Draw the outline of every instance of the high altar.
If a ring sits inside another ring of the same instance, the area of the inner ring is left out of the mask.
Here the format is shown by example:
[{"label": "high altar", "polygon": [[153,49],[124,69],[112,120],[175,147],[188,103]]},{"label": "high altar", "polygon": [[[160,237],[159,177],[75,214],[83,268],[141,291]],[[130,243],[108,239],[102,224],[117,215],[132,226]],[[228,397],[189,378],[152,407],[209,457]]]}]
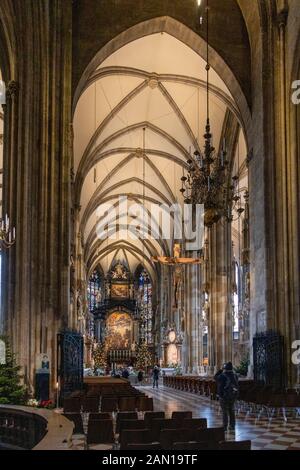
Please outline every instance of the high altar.
[{"label": "high altar", "polygon": [[140,340],[144,335],[143,329],[144,325],[141,316],[141,312],[139,306],[139,300],[138,283],[124,263],[117,261],[107,275],[101,288],[101,293],[100,298],[104,299],[97,304],[93,312],[94,316],[94,323],[95,335],[98,343],[103,345],[107,356],[107,362],[109,366],[114,367],[134,364],[135,360],[137,346]]}]

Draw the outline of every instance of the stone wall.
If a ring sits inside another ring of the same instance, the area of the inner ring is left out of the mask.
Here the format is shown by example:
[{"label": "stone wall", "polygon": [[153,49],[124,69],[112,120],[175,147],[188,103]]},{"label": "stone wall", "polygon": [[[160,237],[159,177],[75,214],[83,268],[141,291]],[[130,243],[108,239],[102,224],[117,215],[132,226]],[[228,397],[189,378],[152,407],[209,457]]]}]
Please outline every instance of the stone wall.
[{"label": "stone wall", "polygon": [[[139,23],[153,18],[168,16],[177,20],[187,26],[205,39],[206,32],[204,2],[198,14],[196,0],[175,0],[171,1],[165,0],[104,0],[100,2],[96,0],[75,0],[73,8],[73,57],[77,59],[73,61],[73,90],[74,92],[85,69],[100,49],[118,34]],[[250,49],[247,31],[241,12],[235,0],[210,0],[210,22],[211,26],[209,35],[211,46],[220,54],[236,76],[249,104],[251,99],[251,84],[249,79],[251,74]],[[199,18],[199,13],[203,14],[204,20],[202,27],[200,27]]]},{"label": "stone wall", "polygon": [[10,335],[18,361],[23,367],[26,382],[32,390],[34,386],[34,375],[37,357],[41,353],[48,353],[50,358],[52,386],[56,381],[56,334],[59,329],[68,325],[69,294],[70,192],[70,151],[72,142],[70,138],[71,106],[71,3],[54,0],[18,1],[4,0],[0,6],[1,37],[5,45],[7,60],[1,63],[8,86],[7,102],[4,113],[5,130],[4,149],[4,213],[9,213],[12,223],[16,228],[16,242],[13,248],[3,253],[2,274],[2,306],[5,319],[4,330]]},{"label": "stone wall", "polygon": [[[10,335],[29,384],[33,387],[37,353],[46,352],[50,353],[52,385],[56,380],[56,336],[58,329],[69,326],[70,284],[70,262],[71,226],[71,175],[72,157],[71,100],[82,74],[102,46],[129,27],[158,16],[171,16],[201,35],[195,1],[146,1],[76,0],[0,0],[0,38],[1,50],[0,65],[8,90],[5,114],[3,213],[8,212],[18,232],[15,247],[3,254],[2,273],[3,311],[6,324],[1,327]],[[251,280],[251,333],[268,328],[278,329],[285,337],[286,367],[289,383],[297,381],[297,367],[290,363],[291,343],[300,334],[299,291],[299,160],[300,138],[299,133],[300,111],[290,101],[291,81],[300,79],[299,26],[298,0],[286,2],[246,0],[211,0],[211,45],[230,68],[242,88],[252,114],[245,122],[249,157]],[[170,278],[166,295],[160,294],[160,317],[162,321],[179,329],[180,316],[171,309],[172,288]],[[191,319],[186,333],[192,337],[184,347],[190,348],[187,367],[191,370],[198,359],[196,318]],[[217,341],[221,334],[228,338],[229,321],[223,306],[221,311],[215,310],[212,340]],[[214,348],[214,365],[231,354],[230,344],[219,343]],[[223,250],[219,268],[228,263],[222,240],[227,235],[223,233],[215,243],[216,256]],[[281,10],[286,3],[290,13]],[[77,326],[74,314],[70,324]],[[191,305],[190,316],[196,306]]]}]

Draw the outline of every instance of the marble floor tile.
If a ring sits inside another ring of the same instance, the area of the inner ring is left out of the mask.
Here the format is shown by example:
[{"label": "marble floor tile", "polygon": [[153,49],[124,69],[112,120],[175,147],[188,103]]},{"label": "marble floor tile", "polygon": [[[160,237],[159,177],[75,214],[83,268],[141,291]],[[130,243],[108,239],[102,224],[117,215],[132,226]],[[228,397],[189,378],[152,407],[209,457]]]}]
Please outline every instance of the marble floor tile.
[{"label": "marble floor tile", "polygon": [[[274,417],[270,422],[266,416],[262,416],[258,421],[256,414],[240,413],[236,415],[236,430],[234,435],[226,433],[225,440],[251,440],[253,450],[273,450],[300,449],[300,419],[290,417],[286,423],[281,417]],[[167,417],[171,417],[172,411],[193,410],[193,417],[207,417],[208,427],[218,426],[222,426],[222,416],[218,402],[215,402],[206,397],[191,393],[172,389],[172,388],[161,386],[158,390],[154,390],[149,387],[143,387],[143,391],[154,399],[154,410],[165,410]]]}]

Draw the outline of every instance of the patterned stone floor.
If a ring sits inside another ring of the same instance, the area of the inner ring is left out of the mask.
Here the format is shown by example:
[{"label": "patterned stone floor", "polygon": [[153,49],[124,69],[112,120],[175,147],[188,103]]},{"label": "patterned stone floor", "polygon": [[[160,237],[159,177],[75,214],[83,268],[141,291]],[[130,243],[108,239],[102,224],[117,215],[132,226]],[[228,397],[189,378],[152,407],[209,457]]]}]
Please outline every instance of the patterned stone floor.
[{"label": "patterned stone floor", "polygon": [[[300,417],[289,417],[285,423],[282,416],[274,417],[269,423],[267,416],[262,416],[258,421],[255,414],[246,414],[246,412],[242,412],[237,416],[235,433],[226,433],[226,440],[243,440],[250,439],[252,442],[252,450],[300,450]],[[193,417],[204,417],[207,419],[208,427],[213,427],[222,426],[222,418],[218,403],[213,401],[208,398],[162,386],[157,390],[147,386],[143,388],[146,394],[153,397],[155,410],[164,410],[169,417],[173,411],[188,410],[193,410]]]},{"label": "patterned stone floor", "polygon": [[[281,416],[275,417],[269,422],[266,416],[262,416],[258,421],[255,414],[246,414],[246,412],[242,412],[237,416],[235,433],[226,433],[226,440],[243,440],[250,439],[252,443],[252,450],[296,450],[300,451],[300,417],[289,417],[286,423]],[[193,418],[199,417],[203,417],[207,419],[208,427],[215,427],[222,426],[222,418],[218,402],[212,401],[208,398],[186,392],[175,390],[161,385],[159,388],[154,390],[151,386],[144,386],[140,387],[146,394],[154,399],[154,409],[165,411],[166,417],[170,417],[173,411],[193,410]],[[83,450],[83,436],[79,435],[73,437],[73,449]],[[98,450],[107,448],[107,446],[91,446]]]}]

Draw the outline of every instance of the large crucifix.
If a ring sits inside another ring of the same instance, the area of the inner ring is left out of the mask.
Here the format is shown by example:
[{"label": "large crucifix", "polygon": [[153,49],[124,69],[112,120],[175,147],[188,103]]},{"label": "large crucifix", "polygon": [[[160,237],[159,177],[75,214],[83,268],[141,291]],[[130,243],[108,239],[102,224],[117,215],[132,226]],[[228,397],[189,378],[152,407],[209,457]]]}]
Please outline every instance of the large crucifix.
[{"label": "large crucifix", "polygon": [[154,262],[174,267],[173,274],[174,298],[174,305],[176,309],[178,306],[178,298],[182,281],[182,266],[185,265],[199,264],[202,262],[201,258],[180,257],[181,251],[180,244],[176,243],[175,242],[173,250],[173,257],[161,256],[154,256],[151,258]]}]

